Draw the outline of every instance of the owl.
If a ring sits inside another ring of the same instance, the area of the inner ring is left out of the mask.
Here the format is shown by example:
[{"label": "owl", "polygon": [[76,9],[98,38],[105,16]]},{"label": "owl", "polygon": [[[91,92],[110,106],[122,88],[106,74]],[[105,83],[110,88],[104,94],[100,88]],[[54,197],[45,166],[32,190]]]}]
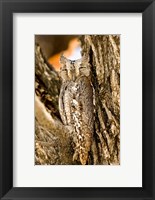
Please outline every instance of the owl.
[{"label": "owl", "polygon": [[73,160],[79,160],[83,166],[84,165],[87,164],[88,158],[88,154],[90,150],[92,141],[94,126],[94,115],[93,92],[93,88],[91,82],[91,74],[90,65],[86,56],[81,59],[77,60],[70,60],[61,55],[60,62],[61,63],[60,76],[62,80],[62,84],[59,97],[59,109],[60,115],[64,125],[71,127],[72,133],[73,141],[75,145],[74,150]]}]

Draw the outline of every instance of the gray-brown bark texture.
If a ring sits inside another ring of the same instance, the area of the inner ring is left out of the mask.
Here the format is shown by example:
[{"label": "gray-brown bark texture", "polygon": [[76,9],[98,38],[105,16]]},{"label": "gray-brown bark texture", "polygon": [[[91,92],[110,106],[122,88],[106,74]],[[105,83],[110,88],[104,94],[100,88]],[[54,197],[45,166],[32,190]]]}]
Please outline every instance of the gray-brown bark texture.
[{"label": "gray-brown bark texture", "polygon": [[[94,116],[95,124],[93,138],[93,140],[89,154],[88,165],[115,165],[120,163],[120,37],[113,35],[86,35],[84,36],[80,36],[82,51],[82,55],[88,55],[92,73],[92,82],[95,93],[95,112]],[[61,84],[59,74],[49,67],[45,60],[41,51],[40,47],[36,44],[35,55],[35,66],[36,94],[35,101],[36,113],[35,117],[36,121],[35,146],[35,164],[54,164],[61,165],[65,164],[71,165],[80,164],[72,159],[74,152],[72,145],[73,142],[68,130],[62,123],[58,108],[58,100]]]}]

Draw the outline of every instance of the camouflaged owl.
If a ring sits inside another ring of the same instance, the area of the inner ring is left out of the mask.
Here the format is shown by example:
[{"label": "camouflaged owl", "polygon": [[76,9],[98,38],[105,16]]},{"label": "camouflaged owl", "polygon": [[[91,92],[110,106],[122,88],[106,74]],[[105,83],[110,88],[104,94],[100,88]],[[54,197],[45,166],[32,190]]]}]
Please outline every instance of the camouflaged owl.
[{"label": "camouflaged owl", "polygon": [[94,115],[93,92],[93,88],[91,82],[91,71],[89,61],[86,56],[78,60],[70,60],[61,55],[60,62],[62,65],[60,71],[60,76],[62,80],[62,84],[59,97],[59,111],[64,125],[71,127],[72,131],[72,135],[74,144],[75,144],[73,160],[80,160],[81,164],[83,165],[87,164],[88,158],[88,154],[90,150],[92,142],[93,133],[94,127]]}]

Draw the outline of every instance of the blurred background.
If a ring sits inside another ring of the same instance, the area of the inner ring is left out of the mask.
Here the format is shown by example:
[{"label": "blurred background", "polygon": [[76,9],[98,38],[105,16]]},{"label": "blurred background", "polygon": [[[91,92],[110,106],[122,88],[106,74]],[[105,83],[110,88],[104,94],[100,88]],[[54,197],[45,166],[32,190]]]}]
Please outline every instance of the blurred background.
[{"label": "blurred background", "polygon": [[59,71],[61,66],[60,61],[59,63],[61,53],[63,53],[64,56],[71,60],[75,60],[81,58],[81,50],[79,38],[79,35],[35,35],[35,42],[40,45],[40,46],[45,57],[49,64],[53,66],[57,72],[58,71]]}]

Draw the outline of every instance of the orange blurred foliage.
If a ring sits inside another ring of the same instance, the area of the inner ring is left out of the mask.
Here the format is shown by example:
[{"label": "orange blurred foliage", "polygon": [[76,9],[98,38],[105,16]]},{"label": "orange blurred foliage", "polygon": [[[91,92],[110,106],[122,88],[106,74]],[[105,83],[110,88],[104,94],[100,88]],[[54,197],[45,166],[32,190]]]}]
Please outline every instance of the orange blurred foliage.
[{"label": "orange blurred foliage", "polygon": [[[64,52],[63,50],[63,55],[68,58],[69,57],[71,56],[76,48],[80,46],[80,40],[79,42],[78,38],[75,38],[73,39],[69,42],[68,47]],[[60,60],[60,56],[62,52],[59,53],[54,55],[48,59],[48,61],[58,72],[60,69],[61,65],[59,61]]]}]

